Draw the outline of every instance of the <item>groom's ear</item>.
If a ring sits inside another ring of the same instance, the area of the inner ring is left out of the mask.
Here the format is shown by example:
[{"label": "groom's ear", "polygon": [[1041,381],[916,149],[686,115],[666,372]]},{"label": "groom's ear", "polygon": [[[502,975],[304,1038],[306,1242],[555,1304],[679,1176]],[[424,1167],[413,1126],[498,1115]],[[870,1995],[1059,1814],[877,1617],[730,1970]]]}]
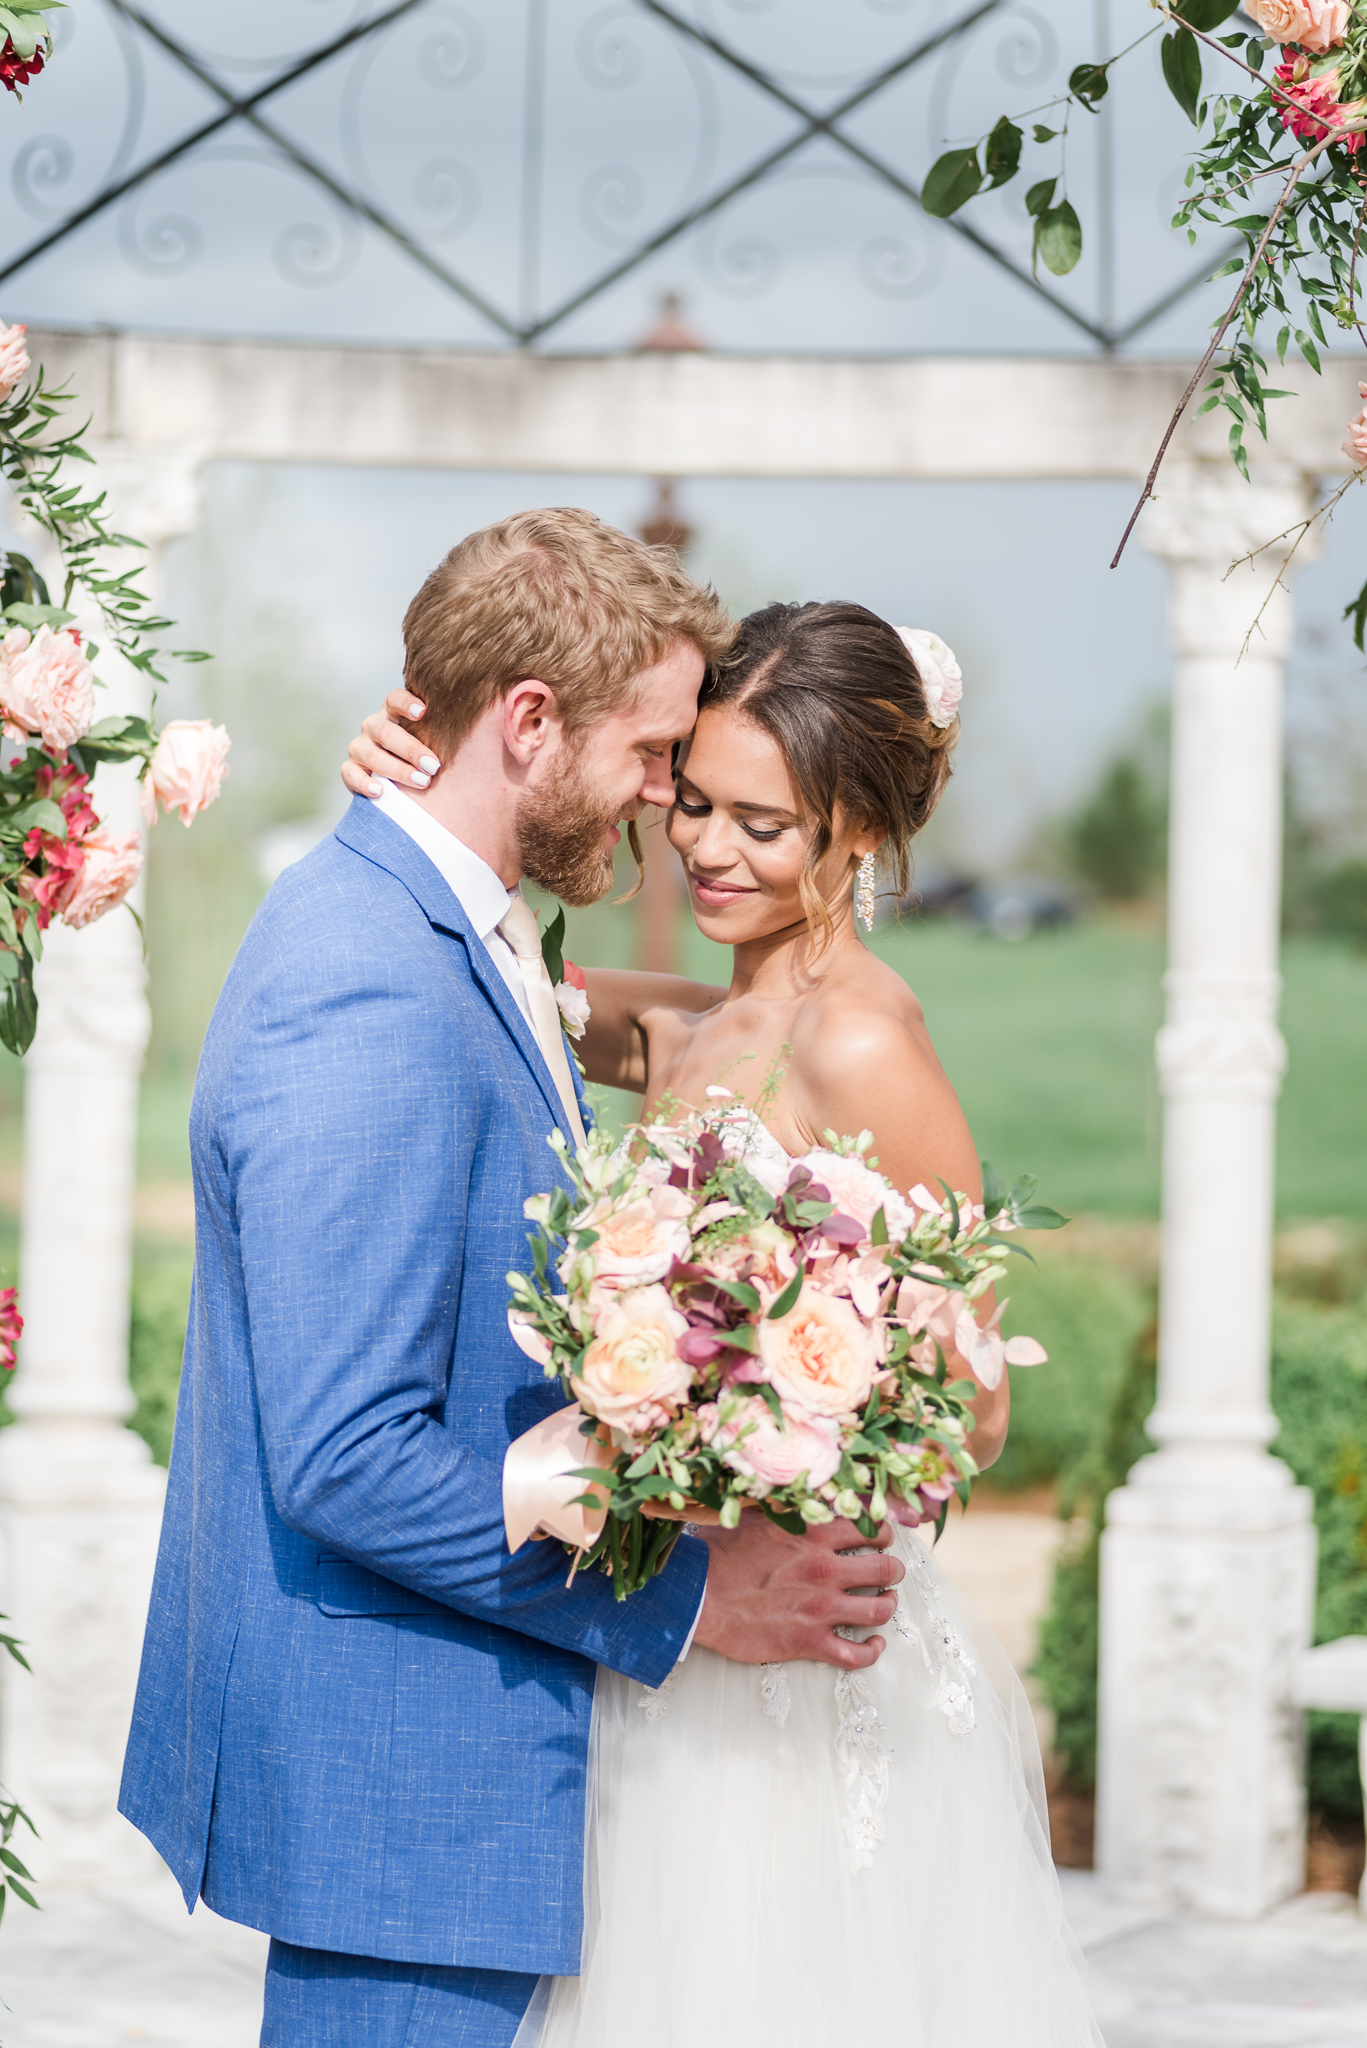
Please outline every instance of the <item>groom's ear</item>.
[{"label": "groom's ear", "polygon": [[559,730],[561,725],[554,690],[539,679],[528,678],[518,681],[504,694],[502,710],[503,739],[505,748],[523,768],[529,767],[539,752]]}]

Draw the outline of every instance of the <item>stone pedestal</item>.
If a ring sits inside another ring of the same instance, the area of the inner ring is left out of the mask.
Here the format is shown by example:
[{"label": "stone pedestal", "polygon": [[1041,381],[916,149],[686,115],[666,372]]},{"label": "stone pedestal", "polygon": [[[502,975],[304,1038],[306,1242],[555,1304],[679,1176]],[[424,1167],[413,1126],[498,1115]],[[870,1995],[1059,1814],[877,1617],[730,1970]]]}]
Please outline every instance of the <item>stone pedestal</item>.
[{"label": "stone pedestal", "polygon": [[[0,1435],[0,1602],[34,1669],[31,1676],[6,1660],[0,1672],[0,1780],[32,1813],[42,1839],[24,1853],[39,1879],[119,1882],[155,1867],[154,1853],[114,1810],[160,1523],[165,1476],[125,1425],[135,1403],[127,1379],[138,1083],[149,1026],[142,942],[134,918],[121,908],[81,933],[53,925],[36,975],[40,1025],[27,1061],[21,1299],[26,1327],[10,1403],[18,1420]],[[145,540],[152,552],[143,580],[156,593],[156,549],[195,518],[194,461],[179,451],[127,453],[108,446],[97,453],[117,525]],[[149,687],[144,676],[110,651],[101,651],[99,716],[148,709]],[[104,766],[96,774],[94,805],[111,828],[127,831],[139,825],[132,768]],[[99,620],[81,616],[82,627],[108,648]]]},{"label": "stone pedestal", "polygon": [[[1159,1447],[1110,1498],[1102,1556],[1098,1867],[1108,1888],[1127,1897],[1252,1917],[1300,1888],[1304,1868],[1303,1738],[1292,1696],[1296,1658],[1310,1638],[1315,1554],[1309,1495],[1265,1449],[1277,1430],[1267,1397],[1275,1107],[1286,1052],[1276,1024],[1282,794],[1281,681],[1292,621],[1283,543],[1229,574],[1230,563],[1304,517],[1308,495],[1296,474],[1271,472],[1246,485],[1228,465],[1169,470],[1141,529],[1147,547],[1170,562],[1175,656],[1167,1017],[1156,1048],[1165,1103],[1159,1397],[1148,1431]],[[1268,590],[1273,594],[1245,650],[1249,629]]]}]

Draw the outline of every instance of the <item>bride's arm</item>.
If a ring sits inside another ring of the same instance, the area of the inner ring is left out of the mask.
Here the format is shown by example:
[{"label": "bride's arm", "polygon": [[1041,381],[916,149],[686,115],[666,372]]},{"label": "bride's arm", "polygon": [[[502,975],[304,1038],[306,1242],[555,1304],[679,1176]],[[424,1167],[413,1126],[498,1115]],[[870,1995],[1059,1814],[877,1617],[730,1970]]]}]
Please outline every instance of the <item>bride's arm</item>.
[{"label": "bride's arm", "polygon": [[[826,1128],[849,1136],[869,1127],[880,1171],[901,1191],[922,1184],[937,1192],[939,1180],[981,1202],[981,1175],[976,1147],[956,1095],[936,1055],[915,998],[906,1021],[852,1006],[839,1021],[827,1019],[822,1027],[827,1051],[818,1064],[796,1040],[790,1078],[792,1107],[819,1141]],[[1010,1405],[1009,1376],[1005,1371],[996,1390],[984,1389],[971,1404],[976,1425],[970,1444],[980,1468],[998,1459],[1006,1441]],[[990,1292],[977,1305],[978,1319],[985,1322],[995,1310],[995,1294]],[[828,1058],[832,1023],[841,1054],[838,1060]],[[957,1355],[953,1364],[961,1376],[976,1377]]]},{"label": "bride's arm", "polygon": [[643,1094],[647,1085],[651,1029],[666,1023],[667,1012],[701,1013],[714,1007],[724,998],[725,990],[667,974],[585,968],[591,1015],[584,1036],[576,1045],[589,1080]]}]

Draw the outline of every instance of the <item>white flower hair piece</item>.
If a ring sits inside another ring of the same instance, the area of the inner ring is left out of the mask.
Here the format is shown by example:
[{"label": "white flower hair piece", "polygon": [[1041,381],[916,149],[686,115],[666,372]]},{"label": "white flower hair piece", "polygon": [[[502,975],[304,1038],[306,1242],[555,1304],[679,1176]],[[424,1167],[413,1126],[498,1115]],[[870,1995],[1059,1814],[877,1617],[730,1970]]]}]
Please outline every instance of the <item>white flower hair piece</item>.
[{"label": "white flower hair piece", "polygon": [[923,629],[897,627],[896,632],[915,662],[920,677],[930,718],[939,729],[948,728],[957,716],[963,693],[961,670],[952,650],[936,633]]}]

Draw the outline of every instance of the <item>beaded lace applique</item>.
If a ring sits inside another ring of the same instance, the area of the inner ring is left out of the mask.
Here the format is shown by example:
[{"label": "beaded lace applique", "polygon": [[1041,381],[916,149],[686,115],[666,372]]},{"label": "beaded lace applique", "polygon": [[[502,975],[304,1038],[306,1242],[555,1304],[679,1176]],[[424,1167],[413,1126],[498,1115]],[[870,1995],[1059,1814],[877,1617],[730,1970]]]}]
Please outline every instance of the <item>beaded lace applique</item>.
[{"label": "beaded lace applique", "polygon": [[781,1726],[786,1723],[792,1702],[785,1667],[777,1663],[766,1663],[761,1668],[760,1691],[764,1712]]},{"label": "beaded lace applique", "polygon": [[641,1686],[642,1696],[637,1703],[647,1720],[653,1722],[663,1717],[668,1710],[670,1698],[678,1677],[679,1665],[676,1664],[657,1688]]},{"label": "beaded lace applique", "polygon": [[[920,1649],[927,1672],[938,1677],[937,1689],[929,1705],[941,1712],[953,1733],[966,1737],[976,1725],[976,1711],[971,1681],[977,1670],[962,1638],[949,1621],[939,1597],[935,1577],[925,1556],[914,1554],[919,1547],[913,1545],[907,1568],[914,1576],[927,1613],[930,1640],[904,1615],[900,1601],[893,1618],[897,1632]],[[938,1655],[932,1655],[931,1644]]]},{"label": "beaded lace applique", "polygon": [[846,1790],[846,1808],[843,1825],[847,1845],[846,1864],[854,1872],[871,1866],[875,1849],[884,1837],[883,1812],[889,1791],[891,1750],[878,1738],[883,1733],[872,1688],[861,1671],[841,1671],[835,1679],[835,1695],[837,1711],[836,1753],[843,1767]]}]

